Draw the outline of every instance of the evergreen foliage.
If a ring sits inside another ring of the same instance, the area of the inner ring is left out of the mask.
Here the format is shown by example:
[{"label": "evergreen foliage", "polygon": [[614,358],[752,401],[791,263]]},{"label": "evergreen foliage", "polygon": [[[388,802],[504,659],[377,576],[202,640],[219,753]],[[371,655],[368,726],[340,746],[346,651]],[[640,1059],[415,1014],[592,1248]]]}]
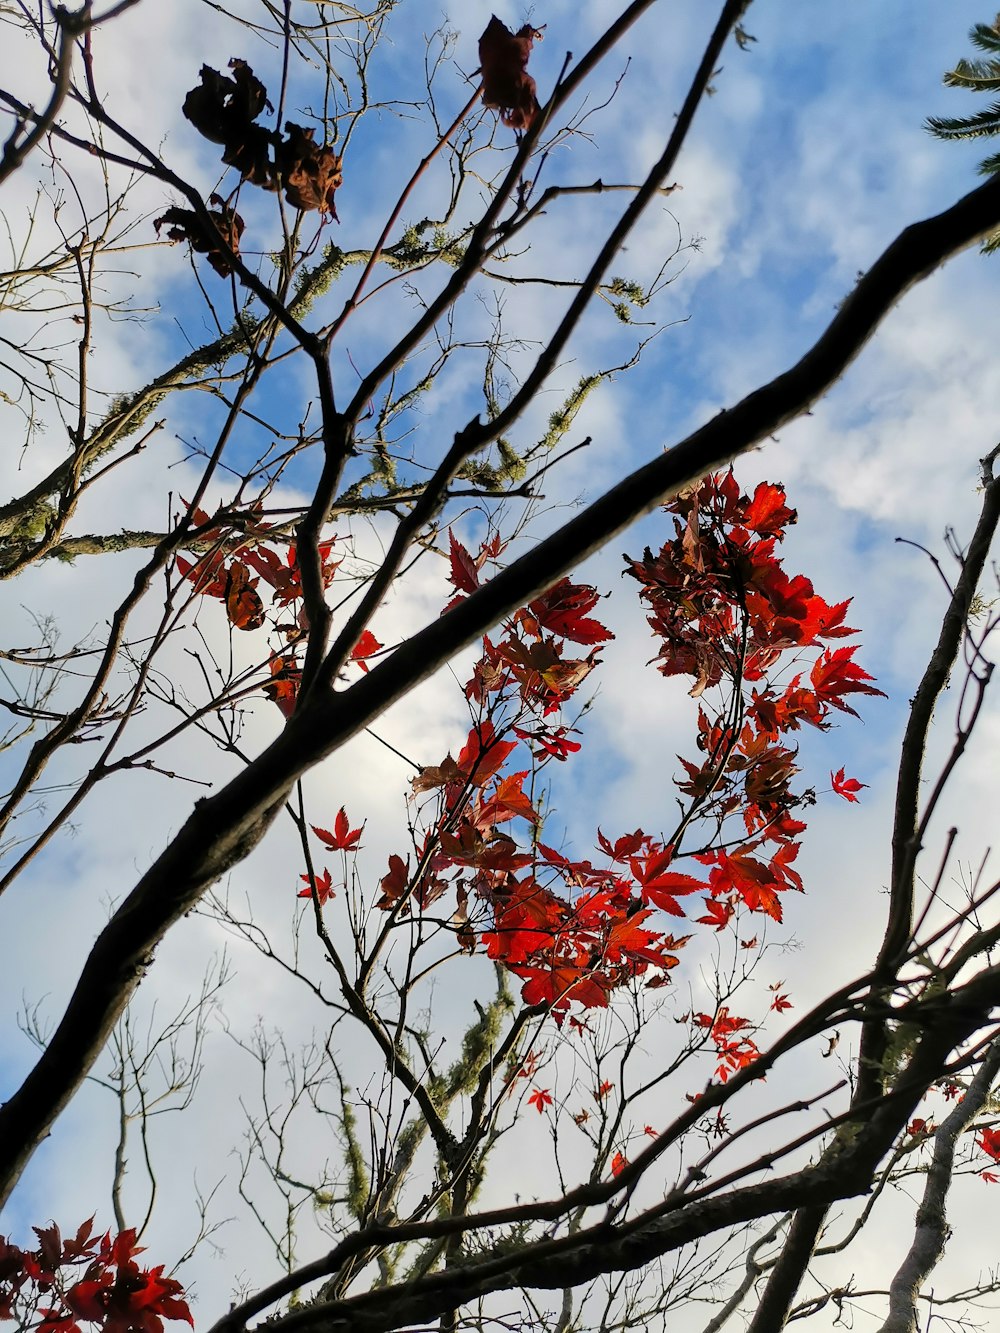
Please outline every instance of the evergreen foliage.
[{"label": "evergreen foliage", "polygon": [[[943,76],[945,86],[965,89],[974,92],[1000,92],[1000,13],[992,25],[975,24],[969,35],[972,43],[986,58],[960,59],[954,68]],[[1000,100],[966,117],[928,117],[926,128],[937,137],[947,140],[966,140],[1000,136]],[[989,155],[979,165],[980,174],[991,175],[1000,173],[1000,151]],[[982,247],[984,254],[1000,250],[1000,231],[996,231],[987,238]]]}]

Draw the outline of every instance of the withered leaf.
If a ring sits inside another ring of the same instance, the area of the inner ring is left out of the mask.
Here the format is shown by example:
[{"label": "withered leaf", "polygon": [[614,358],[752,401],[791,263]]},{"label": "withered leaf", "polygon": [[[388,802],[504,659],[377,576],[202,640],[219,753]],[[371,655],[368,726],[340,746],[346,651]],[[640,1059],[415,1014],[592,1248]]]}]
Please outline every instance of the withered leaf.
[{"label": "withered leaf", "polygon": [[247,568],[241,561],[234,561],[227,574],[226,589],[226,605],[228,617],[234,627],[246,631],[257,629],[264,623],[265,615],[262,601],[255,589],[256,579],[251,579]]},{"label": "withered leaf", "polygon": [[232,79],[207,66],[201,68],[201,86],[189,91],[183,104],[183,113],[203,136],[213,142],[224,145],[223,161],[238,168],[243,178],[259,185],[268,186],[272,170],[268,154],[274,135],[254,121],[266,109],[272,109],[265,88],[246,61],[234,59],[228,63],[233,73]]},{"label": "withered leaf", "polygon": [[[229,62],[231,77],[206,65],[200,70],[201,84],[187,93],[183,105],[184,114],[204,137],[223,146],[222,162],[235,167],[246,181],[273,192],[283,188],[287,202],[297,210],[326,212],[338,221],[334,197],[342,181],[342,158],[331,147],[314,143],[315,130],[289,122],[285,127],[285,138],[255,121],[270,104],[265,87],[245,61],[235,58]],[[184,228],[184,236],[190,236],[190,228],[178,217],[169,220]]]},{"label": "withered leaf", "polygon": [[264,86],[247,63],[239,59],[233,59],[228,63],[234,74],[231,78],[206,65],[200,71],[201,85],[187,93],[182,109],[184,114],[201,134],[215,143],[226,144],[259,116],[264,109],[272,109]]},{"label": "withered leaf", "polygon": [[[233,271],[229,257],[219,247],[217,239],[202,222],[195,211],[173,206],[153,222],[158,234],[162,226],[167,226],[166,238],[174,242],[187,241],[195,252],[206,254],[210,264],[221,277],[226,277]],[[219,206],[208,214],[217,229],[234,254],[239,255],[239,242],[245,225],[241,216],[231,208],[217,195],[212,195],[210,202]]]},{"label": "withered leaf", "polygon": [[287,202],[298,210],[327,212],[339,222],[333,198],[342,181],[342,157],[325,145],[317,145],[314,141],[314,130],[290,122],[285,125],[286,139],[279,142],[276,149],[276,167],[283,185]]},{"label": "withered leaf", "polygon": [[483,84],[482,98],[485,106],[500,110],[502,122],[515,130],[528,130],[540,110],[534,78],[527,73],[527,65],[534,41],[542,36],[541,31],[526,24],[514,34],[494,14],[479,41],[479,54]]}]

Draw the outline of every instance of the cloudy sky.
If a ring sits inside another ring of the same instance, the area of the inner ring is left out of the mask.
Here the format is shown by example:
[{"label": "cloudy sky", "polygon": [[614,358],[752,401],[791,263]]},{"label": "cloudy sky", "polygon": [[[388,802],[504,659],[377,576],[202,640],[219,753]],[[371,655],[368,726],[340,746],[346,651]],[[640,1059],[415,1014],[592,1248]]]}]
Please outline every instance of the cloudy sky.
[{"label": "cloudy sky", "polygon": [[[749,50],[729,49],[676,172],[677,189],[647,216],[613,270],[648,284],[667,262],[668,283],[642,318],[663,326],[636,367],[588,398],[571,436],[594,442],[549,475],[525,541],[796,360],[824,328],[855,281],[906,224],[943,209],[975,184],[976,148],[937,143],[921,128],[925,116],[973,110],[974,102],[941,86],[941,72],[967,51],[967,28],[993,16],[967,0],[848,0],[824,8],[774,0],[748,12]],[[742,483],[780,478],[801,518],[787,540],[787,567],[806,572],[829,602],[854,597],[850,621],[862,630],[863,660],[889,698],[864,702],[863,718],[802,746],[806,783],[822,790],[840,765],[870,786],[858,808],[828,796],[813,813],[800,862],[807,886],[758,971],[757,996],[781,979],[799,1011],[870,961],[882,928],[897,739],[944,606],[942,583],[916,542],[946,560],[945,529],[964,539],[976,519],[977,460],[997,441],[998,260],[967,253],[909,295],[825,402],[737,467]],[[197,1290],[199,1327],[225,1308],[232,1293],[275,1275],[274,1249],[249,1217],[235,1185],[259,1089],[254,1034],[285,1030],[291,1051],[321,1032],[324,1020],[274,966],[205,917],[191,917],[166,941],[136,1003],[136,1031],[157,1030],[185,1006],[225,944],[230,978],[208,1023],[204,1074],[190,1113],[160,1117],[149,1139],[159,1194],[146,1242],[155,1262],[183,1253],[198,1229],[194,1195],[221,1185],[207,1216],[221,1227],[180,1274]],[[26,1010],[52,1026],[90,940],[202,793],[234,771],[228,758],[186,735],[163,760],[183,781],[148,773],[104,783],[5,898],[1,1087],[16,1088],[34,1053],[13,1020]],[[663,522],[651,518],[580,572],[611,596],[601,614],[615,630],[573,774],[553,783],[548,841],[590,852],[595,830],[660,829],[671,821],[675,753],[690,750],[691,702],[644,664],[653,652],[641,612],[620,576],[620,553],[662,541]],[[217,185],[217,155],[178,114],[200,66],[243,56],[275,88],[281,55],[266,35],[235,25],[204,0],[146,1],[95,38],[95,67],[110,110],[207,195]],[[558,146],[546,167],[554,181],[637,180],[661,151],[715,13],[699,0],[657,4],[595,77],[582,132]],[[447,27],[458,34],[437,90],[444,121],[462,105],[489,14],[546,27],[531,64],[543,95],[571,50],[579,56],[618,10],[606,0],[555,0],[544,8],[466,0],[460,11],[410,0],[392,14],[371,68],[373,99],[414,99],[422,76],[426,34]],[[94,378],[110,393],[136,387],[214,329],[181,247],[153,246],[152,218],[174,199],[140,182],[129,205],[134,223],[107,290],[149,313],[103,322]],[[69,1226],[95,1210],[108,1226],[116,1109],[110,1092],[89,1084],[32,1163],[3,1227],[16,1235],[52,1217]],[[218,420],[203,395],[179,397],[155,446],[88,494],[74,532],[161,526],[198,477],[196,451]],[[32,643],[39,618],[53,618],[64,645],[97,641],[140,562],[130,557],[44,564],[1,590],[7,646]],[[408,767],[375,740],[363,736],[309,783],[310,812],[326,827],[341,804],[367,826],[361,878],[374,885],[405,831]],[[432,144],[426,122],[395,107],[363,121],[347,154],[335,242],[346,249],[371,245],[405,176]],[[958,827],[953,869],[978,866],[993,837],[999,711],[987,708],[927,845],[928,866],[936,866],[946,829]],[[379,724],[379,735],[417,763],[435,763],[462,742],[468,722],[454,676],[444,672]],[[219,891],[278,939],[287,939],[299,867],[291,830],[279,828]],[[557,202],[544,218],[518,271],[553,276],[578,274],[621,201],[614,194]],[[527,445],[578,378],[628,360],[646,327],[625,327],[600,305],[588,319],[513,443]],[[333,360],[345,397],[443,277],[435,271],[363,312]],[[941,1286],[963,1287],[993,1262],[990,1188],[973,1177],[952,1214],[957,1244]],[[411,422],[417,439],[448,440],[475,410],[482,354],[450,365]],[[4,210],[14,250],[31,217],[44,236],[58,194],[65,219],[77,207],[66,180],[48,164],[5,185]],[[558,289],[529,284],[501,289],[513,373],[523,371],[561,304]],[[434,617],[447,594],[444,562],[423,560],[374,628],[392,642]],[[13,410],[1,499],[21,492],[63,455],[65,432],[57,421],[23,453]],[[44,60],[12,37],[0,50],[3,84],[36,105],[45,97]],[[839,1276],[880,1287],[902,1255],[887,1233]],[[309,379],[290,367],[267,410],[293,425],[303,414]],[[78,752],[53,767],[33,820],[58,806],[85,757]],[[132,1223],[142,1220],[149,1192],[138,1143],[126,1194]],[[247,716],[244,745],[257,750],[281,723],[271,704]],[[707,1003],[709,951],[694,956],[681,982],[699,1005]],[[162,669],[181,688],[198,691],[190,651],[178,646]],[[515,1187],[530,1192],[537,1144],[519,1128]],[[475,299],[459,313],[461,336],[482,339],[492,307]],[[344,1066],[361,1087],[370,1051],[342,1032]],[[357,559],[375,558],[387,530],[374,523],[355,532]],[[307,68],[294,72],[288,107],[315,108]],[[948,748],[955,724],[947,700],[936,725],[932,766]],[[66,159],[85,198],[101,192],[92,168]],[[204,640],[221,652],[225,634],[206,607],[198,619]],[[333,1141],[297,1145],[311,1167],[337,1154]],[[306,466],[277,493],[295,505],[312,477]],[[280,1203],[257,1178],[259,1208],[273,1226]],[[348,292],[349,274],[316,313],[330,318]],[[241,203],[251,228],[267,226],[266,203]],[[438,176],[403,221],[432,212]],[[159,713],[136,723],[140,737],[165,725]],[[305,1224],[299,1260],[321,1242]],[[571,1064],[550,1075],[570,1096]],[[153,604],[137,620],[137,634],[156,624]],[[17,751],[1,755],[3,777],[14,774]],[[221,482],[205,508],[228,497]],[[11,315],[14,342],[27,326]]]}]

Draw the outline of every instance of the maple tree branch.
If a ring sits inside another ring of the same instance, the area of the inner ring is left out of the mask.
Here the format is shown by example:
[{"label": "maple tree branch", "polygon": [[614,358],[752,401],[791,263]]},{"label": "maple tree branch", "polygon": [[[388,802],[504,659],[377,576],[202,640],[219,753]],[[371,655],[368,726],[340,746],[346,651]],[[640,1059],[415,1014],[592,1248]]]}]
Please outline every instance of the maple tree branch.
[{"label": "maple tree branch", "polygon": [[942,622],[938,641],[915,693],[909,713],[902,745],[893,838],[891,920],[881,959],[888,968],[908,942],[909,916],[903,900],[912,894],[913,867],[919,852],[919,794],[922,760],[926,750],[927,734],[936,703],[950,676],[968,625],[970,611],[1000,517],[1000,478],[993,475],[992,465],[1000,451],[999,445],[982,461],[983,497],[980,516]]},{"label": "maple tree branch", "polygon": [[390,232],[398,220],[409,197],[429,165],[448,142],[475,105],[482,91],[478,87],[447,129],[440,135],[432,148],[420,161],[399,196],[374,246],[370,252],[358,282],[340,314],[324,336],[329,347],[345,322],[360,303],[365,286],[375,266],[384,254]]},{"label": "maple tree branch", "polygon": [[[9,135],[0,158],[0,184],[16,171],[54,125],[72,88],[72,69],[75,41],[88,27],[92,0],[86,0],[80,11],[70,12],[60,6],[54,8],[53,16],[59,29],[58,49],[52,76],[53,88],[49,103],[42,112],[21,117]],[[29,118],[33,123],[32,128],[19,143],[18,141]]]},{"label": "maple tree branch", "polygon": [[745,1273],[739,1285],[730,1296],[721,1310],[706,1325],[701,1333],[720,1333],[732,1315],[737,1312],[763,1271],[763,1266],[758,1260],[759,1253],[765,1246],[774,1241],[788,1222],[788,1218],[783,1216],[778,1218],[768,1230],[759,1236],[747,1252],[745,1260]]},{"label": "maple tree branch", "polygon": [[814,1250],[828,1211],[828,1205],[825,1202],[801,1208],[794,1214],[777,1260],[773,1266],[748,1328],[748,1333],[771,1333],[784,1327],[787,1315]]},{"label": "maple tree branch", "polygon": [[878,1333],[916,1333],[917,1325],[916,1303],[922,1286],[942,1255],[949,1232],[946,1217],[946,1200],[952,1180],[955,1148],[958,1138],[981,1111],[1000,1072],[1000,1038],[996,1038],[958,1103],[934,1133],[932,1160],[927,1172],[923,1195],[916,1214],[916,1224],[911,1247],[892,1280],[889,1289],[889,1313]]},{"label": "maple tree branch", "polygon": [[333,685],[365,627],[388,592],[414,539],[443,504],[450,484],[476,445],[469,443],[469,437],[476,441],[478,421],[474,421],[455,436],[452,444],[410,511],[397,525],[388,550],[355,611],[351,614],[319,671],[317,683],[320,687]]},{"label": "maple tree branch", "polygon": [[[358,419],[377,389],[420,343],[446,313],[479,270],[488,254],[488,244],[496,229],[501,211],[513,192],[545,126],[634,23],[654,4],[656,0],[633,0],[567,75],[558,82],[546,107],[522,139],[510,168],[473,231],[461,261],[449,282],[396,344],[361,381],[346,411],[351,419]],[[743,9],[750,0],[727,0],[724,13],[735,7]],[[480,442],[485,445],[500,434],[500,430],[484,433]]]},{"label": "maple tree branch", "polygon": [[[947,1067],[947,1053],[984,1019],[1000,992],[1000,967],[982,972],[946,1003],[929,1008],[925,1034],[893,1092],[871,1107],[849,1109],[843,1116],[782,1149],[778,1156],[795,1151],[811,1138],[854,1120],[858,1130],[840,1138],[836,1153],[826,1153],[818,1163],[788,1177],[743,1187],[713,1198],[711,1192],[774,1165],[775,1153],[766,1153],[731,1176],[690,1195],[679,1189],[669,1193],[664,1203],[629,1221],[612,1227],[606,1221],[566,1236],[533,1242],[530,1250],[495,1258],[491,1276],[509,1278],[465,1291],[455,1304],[433,1306],[438,1314],[484,1292],[525,1285],[549,1288],[573,1284],[588,1276],[640,1266],[689,1241],[771,1212],[866,1192],[876,1165],[928,1087]],[[534,1220],[557,1220],[579,1205],[600,1203],[616,1191],[619,1184],[603,1182],[582,1187],[550,1202],[519,1205],[466,1218],[449,1217],[423,1223],[368,1227],[346,1238],[324,1257],[279,1280],[220,1320],[211,1333],[231,1333],[293,1291],[340,1268],[355,1255],[369,1248]],[[699,1101],[709,1109],[727,1100],[735,1090],[769,1070],[778,1054],[794,1049],[815,1029],[810,1019],[865,985],[866,978],[830,998],[761,1057],[756,1071],[742,1070],[729,1084],[710,1087]],[[398,1319],[405,1322],[426,1318],[429,1307],[420,1306],[399,1312]],[[643,1255],[625,1262],[621,1247],[632,1248],[642,1237]],[[680,1116],[674,1128],[691,1124],[702,1113],[695,1107]],[[338,1304],[337,1311],[349,1308],[354,1320],[365,1297]],[[395,1327],[395,1315],[384,1322],[361,1322],[358,1327],[385,1329]],[[618,1179],[634,1179],[644,1160],[640,1156]],[[510,1275],[526,1255],[532,1276]],[[569,1257],[573,1271],[549,1267],[553,1260]],[[610,1256],[606,1267],[594,1259],[598,1251]],[[649,1162],[657,1155],[652,1148],[642,1156]]]},{"label": "maple tree branch", "polygon": [[[81,701],[34,744],[19,775],[7,794],[0,809],[0,832],[16,817],[19,805],[45,768],[57,749],[75,736],[99,704],[118,657],[129,618],[149,590],[153,580],[174,553],[184,545],[194,509],[201,500],[231,432],[239,419],[242,406],[262,372],[263,362],[253,359],[247,363],[244,379],[216,442],[213,454],[196,489],[189,510],[134,577],[132,589],[115,611],[98,665]],[[23,868],[51,839],[62,823],[73,812],[89,789],[104,773],[99,761],[63,807],[0,878],[0,895],[8,888]],[[110,746],[105,748],[105,757],[110,753]]]},{"label": "maple tree branch", "polygon": [[[939,637],[911,703],[901,748],[895,804],[889,910],[884,934],[876,965],[879,984],[891,984],[910,942],[912,928],[915,866],[920,849],[920,797],[922,764],[935,706],[949,679],[968,626],[969,614],[1000,518],[1000,478],[993,475],[993,464],[1000,451],[999,445],[982,461],[983,497],[979,519],[942,622]],[[859,1061],[858,1097],[870,1097],[881,1077],[886,1038],[885,1021],[871,1020],[863,1030]]]},{"label": "maple tree branch", "polygon": [[[1000,969],[987,969],[928,1017],[926,1029],[898,1088],[857,1125],[857,1133],[842,1140],[839,1152],[788,1176],[742,1187],[720,1196],[679,1202],[673,1213],[650,1220],[649,1213],[617,1226],[601,1222],[579,1233],[527,1243],[515,1254],[501,1253],[389,1289],[370,1292],[346,1300],[307,1306],[273,1322],[284,1333],[340,1332],[381,1333],[404,1324],[423,1322],[491,1292],[522,1286],[551,1290],[576,1285],[600,1274],[638,1268],[673,1249],[727,1227],[793,1207],[817,1207],[867,1190],[873,1170],[952,1051],[978,1026],[999,994]],[[245,1327],[248,1319],[279,1297],[279,1283],[217,1322],[211,1333],[228,1333]],[[318,1263],[285,1280],[283,1285],[320,1276]],[[405,1228],[384,1228],[378,1239],[387,1244],[407,1234]],[[343,1244],[324,1261],[330,1265],[343,1249]]]}]

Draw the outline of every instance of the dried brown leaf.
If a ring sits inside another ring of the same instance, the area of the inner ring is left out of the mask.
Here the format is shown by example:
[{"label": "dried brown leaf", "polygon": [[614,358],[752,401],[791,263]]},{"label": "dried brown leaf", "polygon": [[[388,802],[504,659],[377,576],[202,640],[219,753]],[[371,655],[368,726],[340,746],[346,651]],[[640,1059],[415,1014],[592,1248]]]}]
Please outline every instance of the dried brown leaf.
[{"label": "dried brown leaf", "polygon": [[[158,234],[164,225],[168,228],[166,235],[169,240],[175,242],[187,241],[196,252],[205,254],[214,270],[222,277],[226,277],[233,271],[230,259],[219,246],[217,236],[209,230],[194,211],[173,206],[153,222]],[[245,225],[241,216],[225,204],[219,196],[212,195],[210,202],[219,206],[207,214],[234,254],[239,255],[239,244]]]},{"label": "dried brown leaf", "polygon": [[313,140],[315,131],[290,122],[285,127],[287,138],[279,143],[276,150],[276,166],[289,204],[299,210],[326,212],[338,221],[334,197],[342,182],[342,158],[326,145],[317,145]]},{"label": "dried brown leaf", "polygon": [[494,15],[478,42],[483,84],[482,96],[484,105],[499,110],[503,123],[516,130],[528,130],[540,110],[534,78],[527,73],[527,64],[535,39],[541,39],[541,31],[526,24],[514,34]]}]

